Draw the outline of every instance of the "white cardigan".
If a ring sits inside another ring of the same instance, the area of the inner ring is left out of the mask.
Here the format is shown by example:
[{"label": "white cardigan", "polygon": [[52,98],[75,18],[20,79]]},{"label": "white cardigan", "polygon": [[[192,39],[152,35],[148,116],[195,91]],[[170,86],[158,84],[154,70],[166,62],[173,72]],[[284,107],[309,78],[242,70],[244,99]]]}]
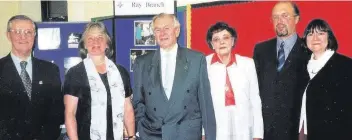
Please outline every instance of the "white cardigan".
[{"label": "white cardigan", "polygon": [[[228,70],[229,76],[234,93],[235,99],[235,103],[234,110],[235,112],[233,116],[235,124],[234,129],[235,136],[234,140],[251,140],[254,138],[263,138],[263,127],[262,108],[258,85],[257,76],[253,59],[235,54],[236,62],[227,68]],[[223,64],[217,62],[211,65],[211,62],[214,53],[206,56],[208,73],[211,87],[211,91],[214,107],[216,120],[217,130],[217,140],[221,140],[228,139],[228,116],[225,105],[225,90],[226,66]]]}]

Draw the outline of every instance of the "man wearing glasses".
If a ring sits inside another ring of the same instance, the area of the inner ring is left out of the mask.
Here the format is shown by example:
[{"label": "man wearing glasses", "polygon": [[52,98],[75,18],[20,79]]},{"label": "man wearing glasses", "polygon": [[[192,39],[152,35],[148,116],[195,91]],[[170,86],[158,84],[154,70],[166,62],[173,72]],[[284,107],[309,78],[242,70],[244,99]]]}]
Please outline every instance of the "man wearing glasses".
[{"label": "man wearing glasses", "polygon": [[38,59],[32,56],[32,51],[36,34],[36,27],[34,22],[28,17],[24,15],[17,15],[10,18],[7,25],[7,37],[12,46],[11,52],[5,57],[0,60],[0,140],[54,140],[60,135],[60,125],[63,121],[63,97],[61,94],[61,85],[58,67],[54,64]]},{"label": "man wearing glasses", "polygon": [[303,92],[309,77],[305,67],[309,59],[308,52],[301,44],[303,43],[296,33],[296,25],[299,21],[300,16],[298,7],[294,3],[285,1],[287,2],[278,2],[272,9],[271,21],[276,33],[276,37],[267,41],[260,43],[255,46],[254,54],[253,58],[255,62],[258,77],[259,89],[262,102],[262,109],[264,125],[264,140],[297,140],[298,137],[301,103]]}]

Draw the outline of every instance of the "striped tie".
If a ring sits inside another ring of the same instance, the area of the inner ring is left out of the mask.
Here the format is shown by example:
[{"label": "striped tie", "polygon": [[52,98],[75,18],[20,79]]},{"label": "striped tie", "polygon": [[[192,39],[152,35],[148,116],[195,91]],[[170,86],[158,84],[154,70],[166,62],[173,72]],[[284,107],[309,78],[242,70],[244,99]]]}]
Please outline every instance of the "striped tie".
[{"label": "striped tie", "polygon": [[27,74],[26,68],[27,62],[25,61],[21,61],[20,64],[21,68],[21,72],[20,76],[22,80],[24,86],[26,90],[27,94],[29,98],[30,100],[31,98],[31,93],[32,87],[31,80],[28,73]]},{"label": "striped tie", "polygon": [[285,58],[284,47],[285,43],[283,42],[281,42],[278,52],[278,65],[277,70],[279,73],[282,69],[285,62]]}]

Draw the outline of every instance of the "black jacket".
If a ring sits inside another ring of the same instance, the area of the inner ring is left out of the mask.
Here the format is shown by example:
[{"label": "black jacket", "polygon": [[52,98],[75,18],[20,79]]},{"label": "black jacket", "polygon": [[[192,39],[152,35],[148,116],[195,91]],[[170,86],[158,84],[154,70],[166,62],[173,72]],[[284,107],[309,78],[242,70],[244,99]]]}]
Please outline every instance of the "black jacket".
[{"label": "black jacket", "polygon": [[253,58],[255,63],[258,76],[258,80],[260,95],[262,102],[262,107],[264,126],[264,140],[297,140],[298,138],[300,114],[302,96],[309,77],[306,68],[307,63],[309,59],[309,54],[306,48],[302,46],[302,40],[298,37],[296,42],[288,56],[281,71],[277,73],[277,65],[278,65],[276,44],[277,42],[276,38],[260,43],[255,46],[254,54]]},{"label": "black jacket", "polygon": [[351,59],[336,53],[327,61],[327,62],[321,70],[316,74],[314,78],[310,81],[306,91],[306,107],[308,140],[344,140],[351,139],[350,133],[352,132],[352,65],[352,61]]},{"label": "black jacket", "polygon": [[31,101],[29,99],[22,82],[10,54],[0,60],[0,140],[31,140],[35,139],[42,140],[55,140],[60,134],[60,124],[63,124],[64,114],[63,96],[61,92],[61,85],[58,67],[54,64],[32,57],[32,86]]}]

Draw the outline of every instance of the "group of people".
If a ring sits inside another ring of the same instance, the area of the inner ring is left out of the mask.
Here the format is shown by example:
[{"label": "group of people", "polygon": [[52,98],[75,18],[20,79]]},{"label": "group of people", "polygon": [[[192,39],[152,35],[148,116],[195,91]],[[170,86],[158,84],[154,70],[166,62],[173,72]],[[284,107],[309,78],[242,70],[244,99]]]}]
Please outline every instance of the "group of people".
[{"label": "group of people", "polygon": [[180,32],[180,24],[174,15],[161,13],[153,18],[152,26],[156,41],[161,48],[156,51],[137,57],[133,69],[133,88],[131,87],[129,73],[125,68],[111,61],[112,49],[111,39],[103,23],[99,22],[88,23],[83,33],[79,48],[83,61],[71,68],[67,73],[62,88],[58,68],[55,64],[34,58],[32,52],[36,33],[36,27],[33,21],[25,15],[17,15],[9,19],[7,26],[7,37],[12,45],[12,51],[0,61],[0,140],[54,140],[60,135],[60,125],[65,124],[69,140],[122,140],[124,128],[128,139],[151,140],[302,140],[338,140],[349,139],[349,134],[352,130],[352,105],[349,87],[352,83],[352,60],[336,52],[338,43],[330,26],[323,19],[314,19],[307,26],[301,39],[296,32],[296,25],[300,19],[299,8],[292,2],[281,1],[272,8],[271,20],[276,34],[275,38],[255,45],[253,59],[232,52],[239,38],[235,29],[224,22],[217,22],[209,28],[206,37],[207,45],[215,52],[207,56],[195,51],[181,47],[176,43]]}]

